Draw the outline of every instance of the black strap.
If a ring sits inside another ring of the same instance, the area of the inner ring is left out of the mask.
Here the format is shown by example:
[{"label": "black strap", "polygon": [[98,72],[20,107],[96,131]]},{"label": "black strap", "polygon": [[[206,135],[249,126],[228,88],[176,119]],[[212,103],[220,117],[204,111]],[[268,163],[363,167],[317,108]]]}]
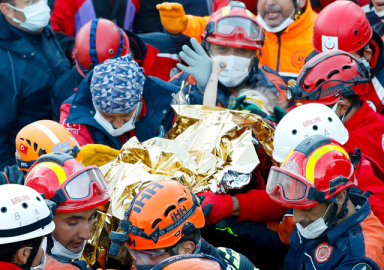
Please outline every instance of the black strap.
[{"label": "black strap", "polygon": [[45,218],[38,221],[32,224],[16,228],[3,230],[0,230],[0,237],[3,238],[13,237],[23,235],[29,233],[46,226],[52,222],[53,218],[51,214]]},{"label": "black strap", "polygon": [[42,237],[39,237],[34,239],[33,246],[29,257],[27,261],[24,265],[20,266],[23,269],[29,270],[31,268],[33,261],[34,261],[39,250],[42,242]]}]

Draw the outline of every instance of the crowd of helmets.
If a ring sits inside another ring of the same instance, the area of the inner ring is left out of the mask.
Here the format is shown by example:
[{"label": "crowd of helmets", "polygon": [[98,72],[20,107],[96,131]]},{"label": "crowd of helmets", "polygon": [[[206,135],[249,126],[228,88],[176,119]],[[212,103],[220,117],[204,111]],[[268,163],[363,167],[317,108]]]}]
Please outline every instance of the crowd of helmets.
[{"label": "crowd of helmets", "polygon": [[[226,0],[182,0],[170,3],[152,0],[0,0],[0,270],[87,269],[192,269],[217,270],[295,269],[384,270],[384,0],[335,1],[331,0],[247,0],[243,2]],[[141,142],[156,137],[163,137],[173,126],[177,118],[172,108],[174,104],[216,106],[256,114],[274,129],[273,155],[262,162],[263,169],[252,171],[250,183],[243,188],[217,194],[208,191],[195,194],[177,181],[164,180],[152,183],[139,192],[127,208],[117,230],[110,231],[108,250],[98,251],[98,260],[89,266],[82,256],[92,231],[99,230],[97,209],[110,203],[111,191],[99,167],[116,158],[124,144],[134,136]],[[130,259],[124,265],[119,257],[125,249]]]}]

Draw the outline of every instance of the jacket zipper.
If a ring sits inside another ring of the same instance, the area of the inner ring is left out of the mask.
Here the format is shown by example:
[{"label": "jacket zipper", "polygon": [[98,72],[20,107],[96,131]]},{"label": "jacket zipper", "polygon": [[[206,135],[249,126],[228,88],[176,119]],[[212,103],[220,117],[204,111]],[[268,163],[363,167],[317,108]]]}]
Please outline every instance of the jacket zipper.
[{"label": "jacket zipper", "polygon": [[281,33],[279,33],[277,34],[278,42],[278,52],[277,61],[276,72],[279,72],[280,61],[281,45]]}]

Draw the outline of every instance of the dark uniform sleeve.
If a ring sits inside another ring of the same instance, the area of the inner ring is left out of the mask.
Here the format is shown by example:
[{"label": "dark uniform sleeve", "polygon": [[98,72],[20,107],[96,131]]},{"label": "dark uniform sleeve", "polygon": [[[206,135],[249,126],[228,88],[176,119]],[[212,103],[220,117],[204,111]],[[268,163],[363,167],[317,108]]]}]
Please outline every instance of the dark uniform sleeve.
[{"label": "dark uniform sleeve", "polygon": [[9,166],[5,167],[3,172],[0,172],[0,185],[9,184],[17,184],[24,185],[24,178],[25,176],[23,172],[19,170],[17,165],[12,165],[14,166]]},{"label": "dark uniform sleeve", "polygon": [[335,270],[380,270],[381,268],[372,260],[368,258],[360,257],[354,257],[356,258],[351,258],[351,259],[339,265]]}]

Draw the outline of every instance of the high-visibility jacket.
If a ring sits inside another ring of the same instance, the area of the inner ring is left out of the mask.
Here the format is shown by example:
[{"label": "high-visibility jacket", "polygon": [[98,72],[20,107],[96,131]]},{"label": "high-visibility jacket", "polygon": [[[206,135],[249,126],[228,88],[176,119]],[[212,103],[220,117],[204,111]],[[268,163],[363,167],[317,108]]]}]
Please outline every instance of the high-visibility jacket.
[{"label": "high-visibility jacket", "polygon": [[293,78],[295,79],[303,66],[306,58],[314,49],[312,44],[313,36],[313,31],[314,25],[317,15],[312,9],[310,1],[307,1],[307,6],[303,14],[295,21],[283,31],[279,33],[274,33],[265,31],[265,43],[261,49],[262,55],[260,59],[260,65],[266,65],[275,70],[282,76],[286,78]]}]

